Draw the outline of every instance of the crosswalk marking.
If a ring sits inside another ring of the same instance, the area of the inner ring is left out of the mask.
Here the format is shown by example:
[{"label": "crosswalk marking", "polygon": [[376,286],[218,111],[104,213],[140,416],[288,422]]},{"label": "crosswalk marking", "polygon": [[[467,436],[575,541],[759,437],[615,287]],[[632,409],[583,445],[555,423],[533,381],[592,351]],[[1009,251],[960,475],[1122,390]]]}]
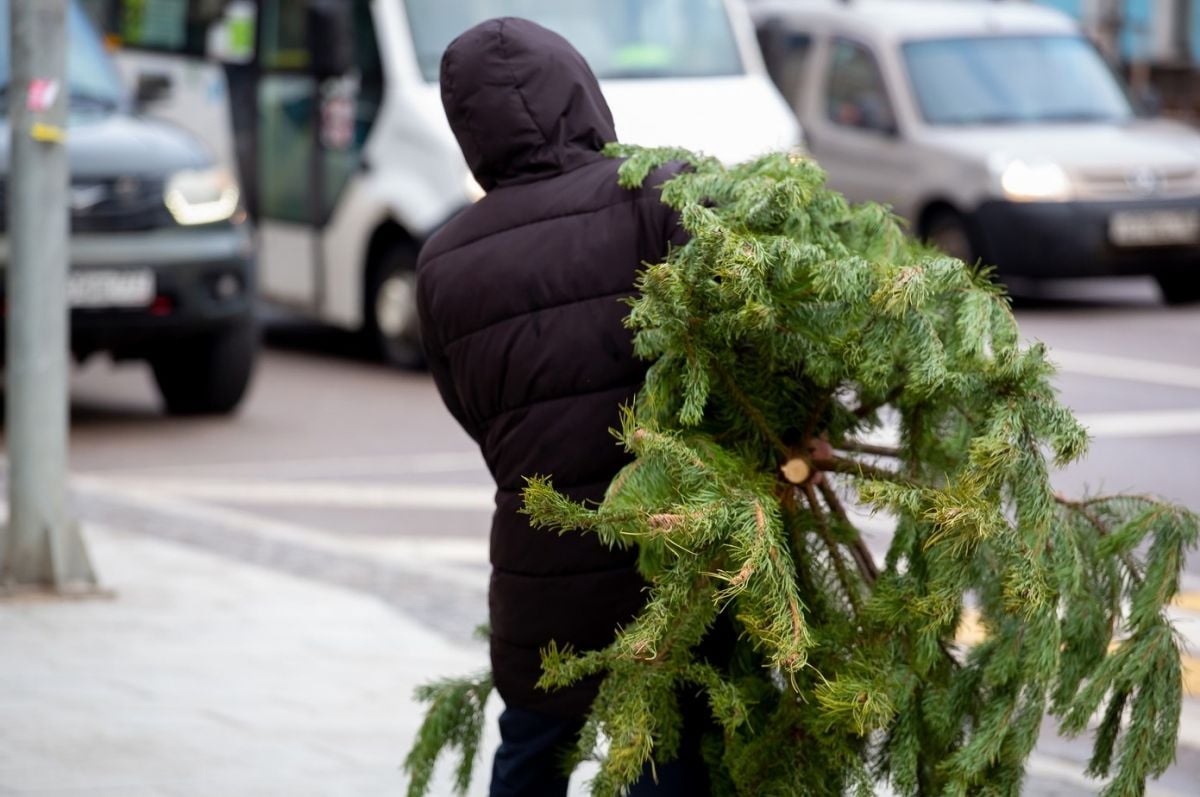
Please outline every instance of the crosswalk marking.
[{"label": "crosswalk marking", "polygon": [[[494,508],[493,487],[477,484],[401,484],[370,482],[175,479],[154,479],[125,476],[77,476],[75,486],[103,493],[117,493],[130,500],[189,515],[212,517],[256,530],[330,544],[319,531],[271,521],[206,502],[226,502],[237,505],[281,505],[489,512]],[[487,565],[486,540],[436,538],[418,535],[356,543],[392,561],[419,561],[442,571],[458,583],[477,586],[483,579],[478,569]],[[1200,590],[1186,590],[1173,601],[1172,616],[1187,648],[1183,663],[1183,686],[1188,697],[1200,697],[1200,659],[1192,654],[1200,654]],[[855,511],[853,515],[872,549],[886,549],[892,526],[887,518]],[[987,635],[974,609],[965,611],[955,639],[962,645],[974,645]],[[348,545],[346,540],[338,540],[337,545]]]},{"label": "crosswalk marking", "polygon": [[1200,389],[1200,368],[1172,363],[1111,355],[1054,348],[1048,352],[1048,359],[1057,366],[1060,372],[1081,375],[1177,387]]},{"label": "crosswalk marking", "polygon": [[190,499],[252,505],[314,506],[368,509],[410,509],[480,511],[494,511],[495,488],[491,485],[434,483],[354,482],[321,480],[217,479],[84,477],[93,481],[102,481],[117,491],[139,493],[160,493]]}]

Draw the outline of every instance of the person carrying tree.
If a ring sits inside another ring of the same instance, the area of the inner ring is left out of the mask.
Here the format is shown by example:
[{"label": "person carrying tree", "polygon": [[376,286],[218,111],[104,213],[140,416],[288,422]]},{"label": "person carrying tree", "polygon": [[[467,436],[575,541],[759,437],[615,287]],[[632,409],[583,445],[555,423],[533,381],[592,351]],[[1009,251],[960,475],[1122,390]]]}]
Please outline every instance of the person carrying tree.
[{"label": "person carrying tree", "polygon": [[[441,92],[446,113],[467,162],[487,196],[452,219],[423,246],[418,263],[418,302],[429,368],[447,408],[480,447],[498,488],[491,532],[490,652],[495,684],[506,706],[500,720],[501,744],[493,763],[492,796],[565,794],[567,780],[563,765],[595,694],[598,679],[553,692],[536,688],[541,672],[539,651],[551,642],[581,650],[604,648],[643,605],[645,584],[637,572],[635,549],[610,549],[591,536],[572,533],[556,536],[532,529],[521,510],[525,476],[553,475],[557,487],[575,500],[598,501],[628,457],[609,431],[619,425],[619,407],[631,400],[643,382],[646,364],[634,358],[630,333],[623,324],[639,267],[664,260],[670,248],[687,240],[675,213],[661,202],[657,188],[682,167],[668,164],[645,181],[645,189],[628,190],[618,187],[619,160],[603,156],[602,148],[617,138],[612,116],[595,76],[580,53],[562,37],[525,19],[506,18],[489,20],[463,33],[447,48],[441,63]],[[685,744],[678,759],[644,776],[632,793],[704,795],[707,789],[697,746]]]}]

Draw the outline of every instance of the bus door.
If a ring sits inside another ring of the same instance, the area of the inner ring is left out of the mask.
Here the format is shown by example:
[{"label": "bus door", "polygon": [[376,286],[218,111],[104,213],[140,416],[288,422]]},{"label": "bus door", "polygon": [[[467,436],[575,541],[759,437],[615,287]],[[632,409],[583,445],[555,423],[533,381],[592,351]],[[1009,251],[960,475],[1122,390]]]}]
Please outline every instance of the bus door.
[{"label": "bus door", "polygon": [[260,234],[259,277],[262,293],[269,298],[320,315],[324,305],[325,267],[322,237],[352,176],[361,166],[364,139],[382,99],[382,73],[368,0],[260,0],[258,17],[257,126],[254,163],[256,215]]}]

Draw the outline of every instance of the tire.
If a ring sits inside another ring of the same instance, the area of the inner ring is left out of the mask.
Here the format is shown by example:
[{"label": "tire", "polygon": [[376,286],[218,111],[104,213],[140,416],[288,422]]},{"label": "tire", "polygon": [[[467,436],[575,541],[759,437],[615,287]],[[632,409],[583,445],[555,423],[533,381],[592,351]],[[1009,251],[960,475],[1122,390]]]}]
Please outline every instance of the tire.
[{"label": "tire", "polygon": [[398,244],[386,251],[369,274],[364,300],[364,331],[369,347],[380,360],[391,366],[404,369],[420,369],[426,364],[421,342],[416,300],[416,250],[413,246]]},{"label": "tire", "polygon": [[221,331],[187,340],[153,355],[149,360],[155,379],[169,414],[182,416],[230,414],[243,398],[252,376],[259,346],[258,326],[250,320]]},{"label": "tire", "polygon": [[979,255],[966,219],[963,215],[947,207],[934,212],[926,223],[924,237],[926,241],[948,255],[973,266],[979,261]]},{"label": "tire", "polygon": [[1174,272],[1156,275],[1165,302],[1169,305],[1182,305],[1200,302],[1200,273],[1194,271]]}]

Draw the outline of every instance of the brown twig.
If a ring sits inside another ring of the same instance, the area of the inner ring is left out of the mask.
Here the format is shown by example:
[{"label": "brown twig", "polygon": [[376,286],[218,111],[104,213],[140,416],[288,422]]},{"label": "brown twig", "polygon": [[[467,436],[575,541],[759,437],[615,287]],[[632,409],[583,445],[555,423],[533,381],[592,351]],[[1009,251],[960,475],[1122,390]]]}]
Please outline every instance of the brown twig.
[{"label": "brown twig", "polygon": [[[878,568],[874,561],[873,556],[863,541],[859,532],[855,527],[855,537],[849,548],[863,578],[872,587],[878,579]],[[832,486],[822,480],[817,483],[823,498],[833,514],[849,527],[854,528],[850,521],[840,500]]]},{"label": "brown twig", "polygon": [[808,503],[816,523],[820,535],[826,547],[839,580],[845,592],[852,609],[856,615],[862,615],[858,592],[846,569],[841,553],[830,531],[826,517],[818,502],[815,492],[811,484],[805,484],[800,487]]},{"label": "brown twig", "polygon": [[869,444],[851,440],[844,440],[835,446],[836,449],[857,453],[898,458],[902,456],[902,452],[898,448]]},{"label": "brown twig", "polygon": [[813,464],[819,469],[831,472],[851,475],[911,486],[921,486],[911,478],[891,470],[866,464],[853,459],[838,457],[829,457],[815,458]]}]

